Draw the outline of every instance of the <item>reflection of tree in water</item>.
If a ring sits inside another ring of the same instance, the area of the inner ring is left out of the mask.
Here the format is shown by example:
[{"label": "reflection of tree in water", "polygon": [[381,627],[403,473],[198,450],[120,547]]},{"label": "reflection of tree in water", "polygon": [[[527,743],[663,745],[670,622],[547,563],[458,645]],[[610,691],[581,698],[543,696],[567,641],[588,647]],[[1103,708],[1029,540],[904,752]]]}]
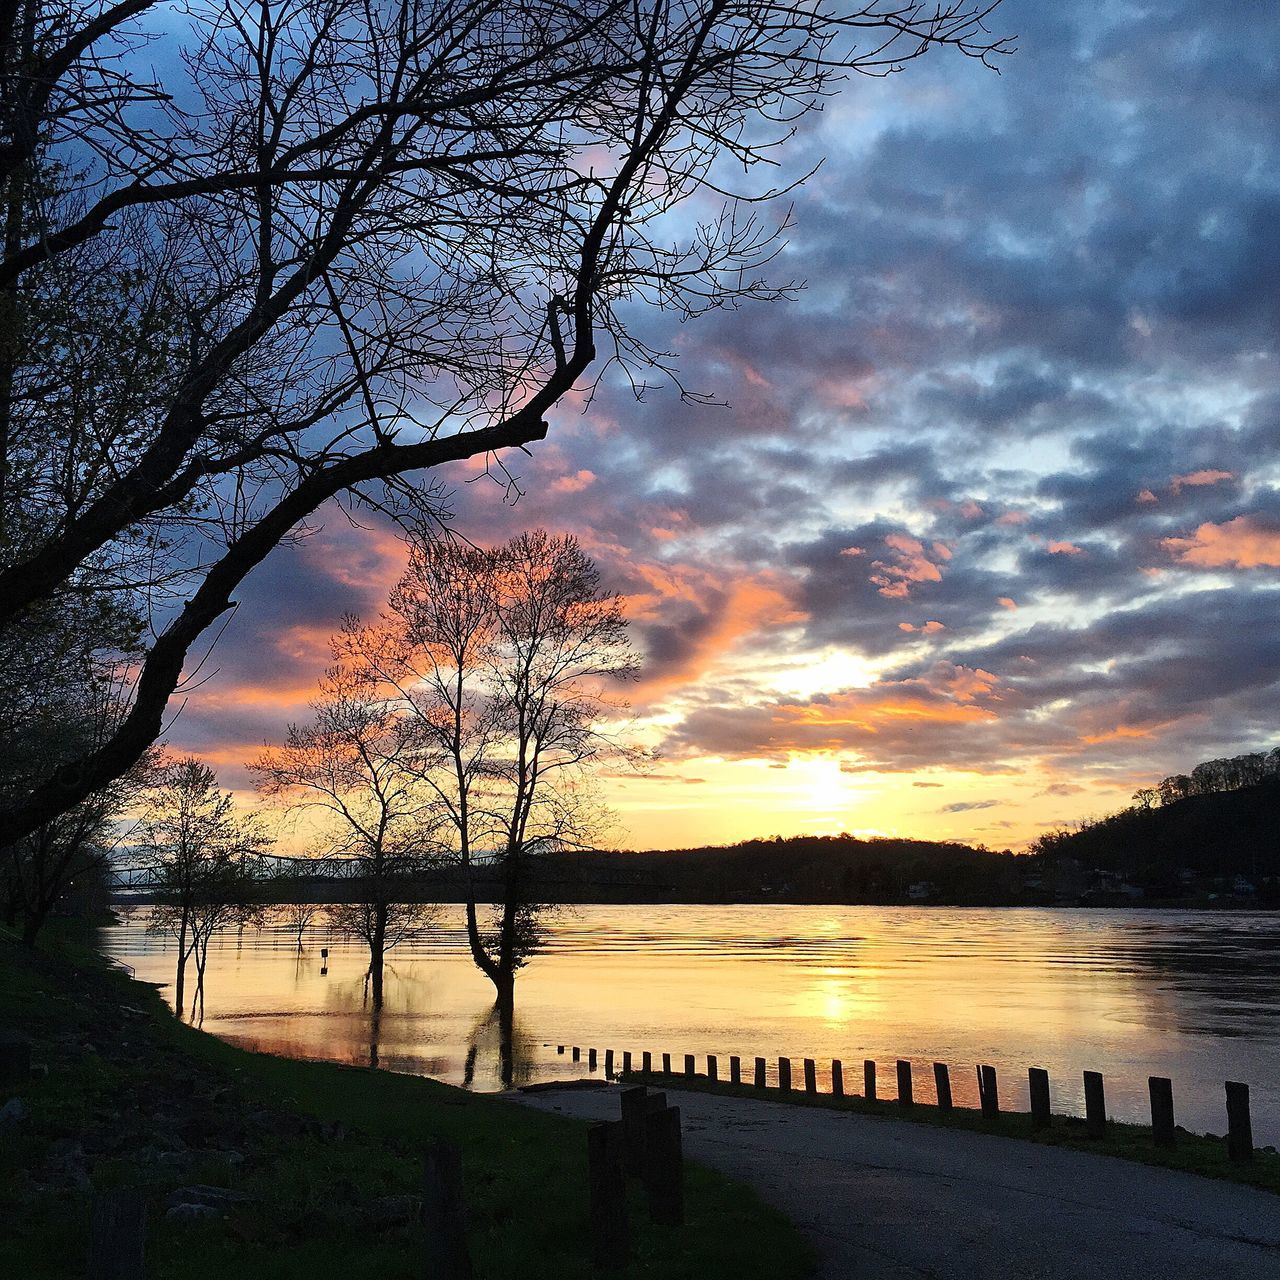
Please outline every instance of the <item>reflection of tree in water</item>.
[{"label": "reflection of tree in water", "polygon": [[534,1039],[518,1025],[512,998],[501,998],[475,1023],[470,1036],[464,1065],[463,1086],[473,1088],[478,1066],[483,1072],[487,1063],[492,1063],[503,1088],[511,1088],[517,1080],[524,1080],[530,1077],[534,1048]]}]

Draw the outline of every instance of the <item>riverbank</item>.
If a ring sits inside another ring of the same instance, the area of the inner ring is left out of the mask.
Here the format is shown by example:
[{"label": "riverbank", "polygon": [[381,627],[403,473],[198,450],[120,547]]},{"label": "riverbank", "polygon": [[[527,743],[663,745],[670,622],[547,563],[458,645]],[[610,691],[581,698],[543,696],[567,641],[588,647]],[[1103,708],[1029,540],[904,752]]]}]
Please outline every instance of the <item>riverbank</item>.
[{"label": "riverbank", "polygon": [[[0,934],[0,1027],[29,1035],[41,1074],[0,1087],[4,1129],[0,1152],[0,1273],[30,1280],[62,1280],[83,1275],[92,1194],[120,1184],[145,1187],[149,1201],[148,1280],[319,1280],[391,1280],[424,1274],[428,1247],[414,1218],[424,1146],[445,1138],[463,1147],[469,1242],[478,1277],[587,1277],[585,1125],[415,1077],[244,1052],[176,1021],[153,987],[112,968],[82,938],[68,937],[37,953]],[[785,1218],[721,1175],[691,1166],[687,1172],[687,1226],[679,1231],[650,1227],[636,1211],[635,1262],[622,1276],[670,1278],[767,1276],[799,1279],[808,1273],[810,1251]],[[178,1210],[189,1187],[221,1188],[230,1193],[214,1211]]]}]

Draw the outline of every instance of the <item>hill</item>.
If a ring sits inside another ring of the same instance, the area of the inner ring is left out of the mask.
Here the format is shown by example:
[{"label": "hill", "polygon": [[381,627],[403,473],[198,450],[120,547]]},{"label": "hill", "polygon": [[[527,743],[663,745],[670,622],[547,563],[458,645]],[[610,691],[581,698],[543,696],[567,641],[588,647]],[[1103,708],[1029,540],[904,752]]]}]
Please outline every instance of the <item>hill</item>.
[{"label": "hill", "polygon": [[1159,901],[1212,901],[1225,898],[1254,899],[1268,906],[1280,905],[1280,778],[1272,777],[1238,789],[1187,795],[1156,806],[1137,805],[1071,831],[1059,831],[1040,838],[1032,851],[1047,883],[1067,886],[1074,872],[1084,877],[1081,898],[1103,901],[1113,894],[1132,899],[1131,889],[1140,890],[1142,898]]}]

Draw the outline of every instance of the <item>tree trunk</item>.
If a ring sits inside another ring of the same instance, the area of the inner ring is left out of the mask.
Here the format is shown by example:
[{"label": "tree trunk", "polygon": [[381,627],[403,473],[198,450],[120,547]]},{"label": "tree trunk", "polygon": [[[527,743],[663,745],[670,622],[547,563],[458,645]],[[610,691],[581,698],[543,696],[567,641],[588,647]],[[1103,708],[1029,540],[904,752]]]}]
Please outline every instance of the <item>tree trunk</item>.
[{"label": "tree trunk", "polygon": [[383,1001],[383,977],[386,928],[388,909],[387,904],[379,904],[375,909],[374,929],[370,942],[370,972],[373,1006],[375,1011],[381,1009]]},{"label": "tree trunk", "polygon": [[185,972],[188,955],[187,943],[188,925],[187,913],[185,908],[181,918],[178,938],[179,942],[175,981],[175,1012],[181,1017],[184,1007],[185,979]]}]

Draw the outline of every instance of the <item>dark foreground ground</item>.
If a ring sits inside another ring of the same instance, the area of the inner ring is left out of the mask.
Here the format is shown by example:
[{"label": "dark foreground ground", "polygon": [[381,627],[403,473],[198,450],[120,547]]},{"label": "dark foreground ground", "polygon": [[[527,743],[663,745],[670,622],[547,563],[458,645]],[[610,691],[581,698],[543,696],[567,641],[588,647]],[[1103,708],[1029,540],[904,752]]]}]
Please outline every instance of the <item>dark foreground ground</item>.
[{"label": "dark foreground ground", "polygon": [[[415,1218],[423,1149],[435,1138],[457,1141],[464,1153],[469,1242],[478,1277],[500,1280],[588,1277],[585,1124],[413,1077],[246,1053],[178,1023],[153,989],[109,968],[95,952],[71,939],[34,953],[0,933],[0,1030],[21,1030],[34,1041],[34,1058],[48,1073],[0,1085],[0,1277],[79,1279],[84,1275],[91,1198],[112,1185],[143,1186],[149,1198],[148,1280],[365,1280],[417,1280],[430,1275],[430,1246]],[[718,1173],[690,1168],[685,1229],[649,1228],[637,1201],[635,1260],[621,1277],[798,1280],[810,1272],[812,1252],[785,1217]]]},{"label": "dark foreground ground", "polygon": [[[682,1110],[686,1154],[750,1184],[802,1228],[820,1255],[823,1280],[1215,1280],[1273,1280],[1280,1275],[1280,1197],[1267,1191],[1077,1150],[1050,1147],[964,1129],[913,1123],[847,1110],[812,1108],[706,1092],[678,1091],[667,1085],[667,1098]],[[619,1106],[615,1088],[522,1094],[525,1104],[540,1111],[591,1119],[615,1116]]]}]

